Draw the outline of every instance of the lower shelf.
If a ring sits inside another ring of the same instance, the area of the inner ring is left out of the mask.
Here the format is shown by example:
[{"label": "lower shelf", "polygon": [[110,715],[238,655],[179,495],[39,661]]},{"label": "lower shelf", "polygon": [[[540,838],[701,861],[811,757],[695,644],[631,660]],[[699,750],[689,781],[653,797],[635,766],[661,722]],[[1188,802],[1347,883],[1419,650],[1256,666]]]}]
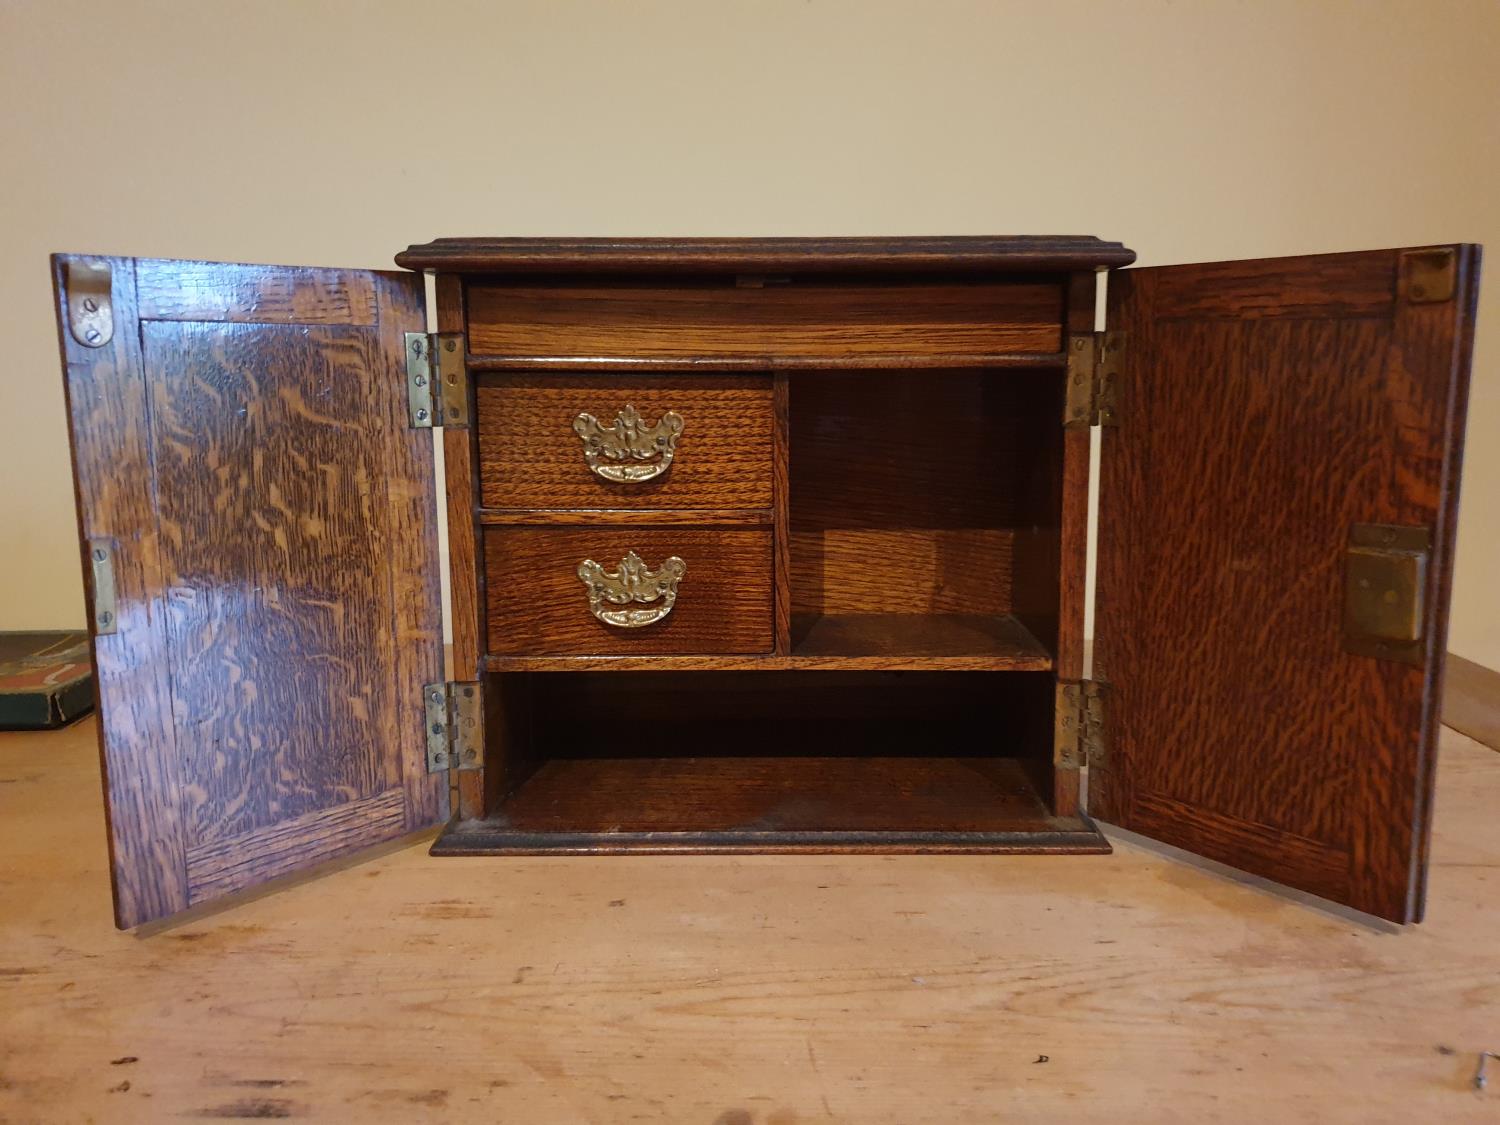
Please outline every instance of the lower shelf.
[{"label": "lower shelf", "polygon": [[544,762],[491,819],[452,823],[432,848],[434,855],[672,852],[1109,852],[1108,844],[1087,819],[1051,816],[1019,760],[972,757],[758,757],[558,758]]},{"label": "lower shelf", "polygon": [[797,616],[793,621],[791,653],[787,655],[691,655],[603,656],[491,655],[484,658],[485,670],[497,672],[549,671],[820,670],[887,670],[1050,671],[1055,666],[1050,652],[1014,617],[1007,615],[915,614],[832,614]]}]

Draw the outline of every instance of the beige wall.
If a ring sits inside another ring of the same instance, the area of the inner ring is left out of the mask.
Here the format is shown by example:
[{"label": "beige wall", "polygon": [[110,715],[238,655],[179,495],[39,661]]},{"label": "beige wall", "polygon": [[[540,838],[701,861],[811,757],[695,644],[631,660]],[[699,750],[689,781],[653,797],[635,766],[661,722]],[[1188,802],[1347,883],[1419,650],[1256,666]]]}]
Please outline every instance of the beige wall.
[{"label": "beige wall", "polygon": [[[1146,264],[1464,240],[1485,241],[1500,255],[1500,3],[1490,0],[1369,2],[857,2],[841,0],[639,3],[127,3],[0,0],[0,118],[5,244],[0,260],[0,317],[7,353],[0,377],[0,629],[74,625],[83,620],[61,387],[57,369],[45,255],[53,249],[381,268],[406,243],[444,234],[673,234],[1094,233],[1132,245]],[[1500,276],[1482,305],[1451,648],[1500,668],[1500,520]]]}]

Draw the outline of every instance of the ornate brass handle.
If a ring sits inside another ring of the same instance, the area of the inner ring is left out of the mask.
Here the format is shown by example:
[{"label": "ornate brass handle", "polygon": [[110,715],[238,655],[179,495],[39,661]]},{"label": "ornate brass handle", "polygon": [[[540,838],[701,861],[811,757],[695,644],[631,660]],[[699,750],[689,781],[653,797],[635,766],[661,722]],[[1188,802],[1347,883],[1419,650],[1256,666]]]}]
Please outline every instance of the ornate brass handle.
[{"label": "ornate brass handle", "polygon": [[607,428],[591,414],[581,413],[573,420],[573,428],[583,441],[585,460],[593,473],[603,479],[618,483],[631,483],[649,480],[666,472],[673,461],[677,439],[684,429],[684,418],[672,411],[666,411],[655,424],[648,426],[634,406],[627,404]]},{"label": "ornate brass handle", "polygon": [[[678,585],[686,571],[686,564],[680,557],[668,557],[656,571],[651,571],[634,551],[628,551],[617,571],[609,572],[592,559],[585,559],[577,568],[578,577],[588,589],[590,611],[600,622],[622,628],[639,628],[664,619],[671,611],[675,603]],[[628,606],[633,603],[647,604],[645,609],[611,608]]]}]

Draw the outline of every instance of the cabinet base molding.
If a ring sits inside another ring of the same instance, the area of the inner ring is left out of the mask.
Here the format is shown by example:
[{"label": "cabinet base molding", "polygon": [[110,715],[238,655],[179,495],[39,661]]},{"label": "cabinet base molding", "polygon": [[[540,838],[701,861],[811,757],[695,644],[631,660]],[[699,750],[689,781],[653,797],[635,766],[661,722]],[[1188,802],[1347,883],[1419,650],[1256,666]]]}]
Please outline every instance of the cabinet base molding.
[{"label": "cabinet base molding", "polygon": [[444,831],[429,851],[433,856],[522,855],[738,854],[818,854],[841,853],[899,854],[1109,854],[1113,851],[1106,838],[1086,817],[1059,819],[1057,828],[1044,831],[959,832],[846,831],[804,832],[746,831],[704,832],[632,832],[542,833],[516,830],[492,821],[454,822]]}]

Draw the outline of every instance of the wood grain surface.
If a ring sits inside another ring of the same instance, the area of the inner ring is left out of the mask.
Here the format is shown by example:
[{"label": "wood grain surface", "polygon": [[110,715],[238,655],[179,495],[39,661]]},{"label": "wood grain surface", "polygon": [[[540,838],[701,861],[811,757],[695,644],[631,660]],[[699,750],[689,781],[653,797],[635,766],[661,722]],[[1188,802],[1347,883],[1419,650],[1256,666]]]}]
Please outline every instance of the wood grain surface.
[{"label": "wood grain surface", "polygon": [[1009,271],[1052,271],[1129,265],[1136,255],[1118,243],[1087,236],[908,236],[900,237],[658,238],[519,238],[465,237],[445,238],[411,246],[396,256],[397,264],[410,269],[430,269],[487,273],[633,273],[663,269],[707,273],[907,271],[967,269]]},{"label": "wood grain surface", "polygon": [[807,619],[800,634],[801,645],[788,654],[642,655],[486,655],[483,666],[493,672],[667,671],[818,671],[916,672],[927,671],[1050,671],[1054,660],[1026,630],[1012,619],[955,615],[880,615],[817,616]]},{"label": "wood grain surface", "polygon": [[483,821],[451,824],[436,848],[442,854],[666,851],[863,850],[1044,850],[1101,848],[1102,842],[1082,820],[1052,817],[1036,778],[1050,780],[1044,735],[1052,729],[1052,679],[1045,674],[928,673],[735,674],[589,673],[532,677],[530,701],[537,714],[555,717],[531,731],[537,770],[496,804]]},{"label": "wood grain surface", "polygon": [[809,831],[920,832],[1046,831],[1056,825],[1022,768],[1013,759],[976,757],[724,756],[701,757],[555,758],[545,763],[489,821],[487,827],[537,833],[754,832],[752,847],[769,842],[760,834]]},{"label": "wood grain surface", "polygon": [[[479,482],[477,432],[473,425],[464,427],[446,426],[440,430],[444,459],[444,493],[447,523],[451,639],[449,679],[479,680],[484,647],[483,554],[478,530]],[[433,287],[438,332],[462,332],[466,328],[462,277],[452,274],[438,274]],[[482,815],[486,789],[486,767],[475,770],[452,771],[452,795],[458,816]],[[477,417],[475,383],[472,377],[468,381],[468,417]],[[495,745],[488,758],[501,758],[499,729],[489,737]]]},{"label": "wood grain surface", "polygon": [[[1057,373],[944,371],[914,376],[888,373],[790,374],[789,518],[792,609],[795,615],[927,612],[991,615],[1011,613],[1018,528],[1025,528],[1024,549],[1055,562],[1061,440]],[[1050,546],[1033,532],[1051,528]]]},{"label": "wood grain surface", "polygon": [[479,509],[477,514],[479,525],[496,527],[515,526],[568,526],[595,527],[626,523],[633,527],[671,527],[688,528],[741,526],[748,527],[771,527],[776,519],[772,507],[745,509],[642,508],[638,509],[606,508],[489,508]]},{"label": "wood grain surface", "polygon": [[[495,654],[635,654],[771,652],[773,635],[771,532],[741,529],[693,530],[615,527],[589,528],[485,528],[483,538],[485,554],[489,652]],[[642,628],[618,628],[601,623],[590,612],[587,589],[575,573],[581,561],[591,558],[613,573],[631,549],[654,571],[670,556],[681,557],[687,565],[673,609],[666,618]]]},{"label": "wood grain surface", "polygon": [[773,546],[774,652],[785,656],[791,648],[792,595],[791,591],[790,476],[790,376],[785,372],[775,374],[773,385],[773,442],[772,465],[773,487]]},{"label": "wood grain surface", "polygon": [[[1041,588],[1054,596],[1055,614],[1050,620],[1037,610],[1027,614],[1027,623],[1037,635],[1054,639],[1058,680],[1073,683],[1085,677],[1085,635],[1088,600],[1088,562],[1089,508],[1093,431],[1086,428],[1065,429],[1062,440],[1058,533],[1056,539],[1056,567],[1051,584],[1044,585],[1047,577],[1044,563],[1034,562],[1031,574],[1021,576],[1021,588]],[[1095,273],[1082,271],[1069,275],[1065,332],[1070,335],[1093,332],[1096,321],[1097,281]],[[1080,809],[1082,776],[1078,763],[1057,761],[1054,772],[1054,808],[1061,814],[1071,814]],[[1042,553],[1033,549],[1022,557],[1034,560]],[[1045,606],[1045,596],[1036,599]]]},{"label": "wood grain surface", "polygon": [[[770,509],[772,501],[773,410],[770,375],[620,377],[556,375],[484,375],[477,381],[477,431],[481,504],[487,508],[580,508]],[[586,411],[607,429],[626,405],[633,405],[650,426],[671,410],[684,419],[671,464],[663,474],[646,481],[617,484],[595,475],[585,461],[583,442],[572,426],[575,418]]]},{"label": "wood grain surface", "polygon": [[[1096,677],[1111,683],[1108,760],[1090,781],[1089,809],[1109,821],[1393,920],[1419,919],[1440,679],[1478,249],[1457,247],[1458,292],[1449,302],[1411,302],[1398,251],[1127,271],[1110,282],[1110,322],[1128,341],[1118,388],[1120,426],[1103,431]],[[1363,522],[1424,526],[1434,533],[1425,669],[1351,654],[1342,644],[1343,562],[1351,524]]]},{"label": "wood grain surface", "polygon": [[478,355],[613,357],[797,356],[801,357],[911,354],[1055,353],[1061,351],[1062,298],[1059,285],[1047,281],[945,284],[832,285],[812,282],[744,288],[733,284],[504,286],[472,283],[467,287],[470,350]]},{"label": "wood grain surface", "polygon": [[304,267],[285,267],[194,261],[135,259],[140,319],[236,323],[353,325],[369,327],[377,325],[376,273]]},{"label": "wood grain surface", "polygon": [[[437,821],[447,814],[445,785],[425,774],[419,687],[442,667],[430,436],[407,429],[400,366],[401,332],[421,325],[421,291],[409,275],[348,274],[336,284],[328,272],[186,263],[179,301],[171,299],[173,262],[140,262],[155,311],[170,310],[174,320],[140,319],[135,306],[136,262],[117,258],[114,345],[102,350],[80,348],[62,326],[82,535],[115,542],[120,631],[95,639],[102,750],[109,782],[119,924],[126,927]],[[350,292],[370,299],[339,303]]]},{"label": "wood grain surface", "polygon": [[680,372],[859,371],[983,368],[997,370],[1062,369],[1068,359],[1064,351],[984,353],[902,351],[876,353],[745,355],[586,356],[582,355],[470,355],[470,370],[485,372],[546,371],[649,375]]},{"label": "wood grain surface", "polygon": [[911,658],[916,665],[923,659],[941,659],[953,667],[966,658],[973,661],[975,667],[1017,670],[1051,668],[1053,661],[1046,648],[1013,616],[965,612],[901,613],[897,612],[809,614],[793,621],[794,654],[802,659],[834,656]]},{"label": "wood grain surface", "polygon": [[1115,834],[1114,856],[830,855],[431,859],[424,840],[126,937],[112,931],[92,718],[60,731],[0,735],[0,1114],[8,1123],[266,1120],[390,1125],[477,1120],[555,1125],[636,1120],[731,1125],[931,1125],[1006,1120],[1108,1125],[1172,1122],[1368,1125],[1372,1122],[1492,1123],[1500,1093],[1472,1089],[1476,1056],[1500,1023],[1500,916],[1499,755],[1448,731],[1442,737],[1428,922],[1403,932]]}]

